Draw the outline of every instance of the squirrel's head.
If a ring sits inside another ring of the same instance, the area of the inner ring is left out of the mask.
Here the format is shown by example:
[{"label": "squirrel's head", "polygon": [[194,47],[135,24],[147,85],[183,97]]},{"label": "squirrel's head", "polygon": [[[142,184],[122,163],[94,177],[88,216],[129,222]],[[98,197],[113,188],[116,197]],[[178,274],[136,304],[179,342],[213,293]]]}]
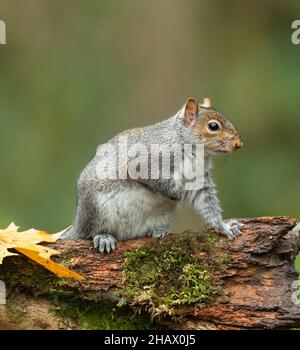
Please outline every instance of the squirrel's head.
[{"label": "squirrel's head", "polygon": [[213,108],[212,108],[210,99],[205,98],[203,103],[199,104],[195,99],[189,98],[186,103],[184,109],[184,122],[185,126],[191,129],[193,133],[199,141],[205,145],[205,152],[209,154],[226,153],[234,151],[242,147],[243,143],[235,127],[225,118],[223,114]]}]

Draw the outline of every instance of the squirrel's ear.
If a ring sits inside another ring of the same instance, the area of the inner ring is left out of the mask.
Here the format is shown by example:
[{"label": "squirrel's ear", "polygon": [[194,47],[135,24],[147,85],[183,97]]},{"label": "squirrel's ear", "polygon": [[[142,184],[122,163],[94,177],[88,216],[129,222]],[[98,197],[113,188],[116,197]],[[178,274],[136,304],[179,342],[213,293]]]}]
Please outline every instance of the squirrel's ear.
[{"label": "squirrel's ear", "polygon": [[208,98],[204,98],[204,101],[202,105],[206,108],[211,108],[211,100]]},{"label": "squirrel's ear", "polygon": [[186,103],[185,106],[184,117],[184,121],[186,125],[191,126],[195,124],[196,118],[198,111],[198,104],[196,100],[192,98],[189,98]]}]

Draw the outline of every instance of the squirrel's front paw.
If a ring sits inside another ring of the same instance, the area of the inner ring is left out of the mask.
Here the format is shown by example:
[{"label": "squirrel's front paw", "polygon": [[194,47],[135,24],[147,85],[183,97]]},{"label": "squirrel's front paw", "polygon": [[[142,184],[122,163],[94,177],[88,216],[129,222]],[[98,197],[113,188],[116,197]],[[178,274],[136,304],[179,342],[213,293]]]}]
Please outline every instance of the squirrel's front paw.
[{"label": "squirrel's front paw", "polygon": [[116,240],[112,235],[108,234],[97,234],[99,235],[95,235],[93,239],[94,247],[99,250],[99,252],[103,254],[104,253],[106,252],[109,253],[114,250],[115,250],[116,246]]},{"label": "squirrel's front paw", "polygon": [[219,230],[220,233],[227,236],[230,239],[235,239],[241,232],[241,230],[244,225],[235,220],[230,220],[222,226]]},{"label": "squirrel's front paw", "polygon": [[163,227],[162,228],[158,228],[153,230],[152,233],[152,237],[156,239],[161,239],[165,237],[168,233],[168,229]]}]

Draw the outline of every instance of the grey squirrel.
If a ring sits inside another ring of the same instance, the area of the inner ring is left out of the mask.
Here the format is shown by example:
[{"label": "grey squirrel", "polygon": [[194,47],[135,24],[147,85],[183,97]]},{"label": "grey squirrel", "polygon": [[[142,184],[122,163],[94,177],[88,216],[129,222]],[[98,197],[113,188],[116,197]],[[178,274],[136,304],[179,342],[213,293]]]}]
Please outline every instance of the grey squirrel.
[{"label": "grey squirrel", "polygon": [[[78,182],[76,215],[72,226],[64,233],[63,238],[68,239],[92,239],[96,249],[103,253],[113,251],[118,241],[147,236],[151,236],[158,239],[163,237],[168,233],[172,219],[180,205],[183,201],[187,201],[190,205],[205,221],[210,227],[218,229],[219,233],[225,235],[230,239],[234,239],[240,232],[243,225],[234,220],[225,223],[222,218],[220,205],[217,196],[215,186],[211,178],[211,156],[220,153],[230,153],[244,145],[235,127],[218,111],[212,107],[207,97],[201,105],[194,98],[189,98],[183,107],[173,116],[166,120],[147,127],[128,130],[118,135],[109,141],[109,145],[119,145],[120,136],[127,138],[129,146],[141,143],[148,147],[154,143],[161,145],[172,144],[180,145],[181,150],[186,145],[204,145],[204,158],[203,183],[201,188],[186,190],[184,178],[178,179],[175,175],[177,170],[173,160],[170,167],[170,177],[165,179],[160,174],[158,178],[138,177],[133,179],[129,177],[112,179],[99,177],[98,170],[99,165],[106,156],[109,163],[112,159],[110,155],[104,156],[102,150],[107,144],[99,146],[96,154],[81,173]],[[118,160],[127,159],[121,148],[118,155]],[[191,160],[195,158],[192,152]]]}]

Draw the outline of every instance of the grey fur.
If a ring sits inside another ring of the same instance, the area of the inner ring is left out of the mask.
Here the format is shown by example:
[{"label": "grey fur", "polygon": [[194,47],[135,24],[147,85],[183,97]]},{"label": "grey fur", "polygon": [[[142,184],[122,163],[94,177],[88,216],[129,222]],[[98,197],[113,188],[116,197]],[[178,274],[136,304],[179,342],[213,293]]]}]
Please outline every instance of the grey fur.
[{"label": "grey fur", "polygon": [[[101,159],[98,152],[81,173],[78,181],[77,194],[77,206],[75,219],[71,228],[64,234],[64,238],[69,239],[81,238],[86,239],[93,239],[95,247],[102,253],[114,250],[117,242],[149,235],[156,238],[163,238],[167,233],[173,217],[183,200],[187,201],[209,226],[217,228],[219,232],[231,239],[235,238],[240,232],[241,224],[234,222],[225,223],[222,218],[220,205],[217,196],[215,186],[211,178],[211,149],[217,148],[222,152],[226,149],[230,140],[238,135],[233,125],[220,114],[224,127],[228,132],[228,140],[210,140],[197,133],[195,128],[186,126],[184,122],[184,107],[172,117],[154,125],[125,132],[118,135],[108,142],[116,147],[119,142],[118,136],[122,135],[127,136],[129,146],[138,143],[142,143],[150,147],[153,143],[161,145],[179,144],[183,148],[183,144],[193,144],[202,143],[210,146],[210,150],[205,153],[205,175],[203,188],[195,191],[185,191],[182,182],[176,180],[174,175],[176,170],[171,162],[171,179],[165,180],[160,177],[155,180],[141,179],[135,180],[129,179],[101,180],[97,177],[96,168],[98,163]],[[201,118],[211,111],[201,107],[197,116],[197,122],[201,122]],[[220,113],[213,110],[213,114]],[[122,158],[122,153],[117,156]]]}]

